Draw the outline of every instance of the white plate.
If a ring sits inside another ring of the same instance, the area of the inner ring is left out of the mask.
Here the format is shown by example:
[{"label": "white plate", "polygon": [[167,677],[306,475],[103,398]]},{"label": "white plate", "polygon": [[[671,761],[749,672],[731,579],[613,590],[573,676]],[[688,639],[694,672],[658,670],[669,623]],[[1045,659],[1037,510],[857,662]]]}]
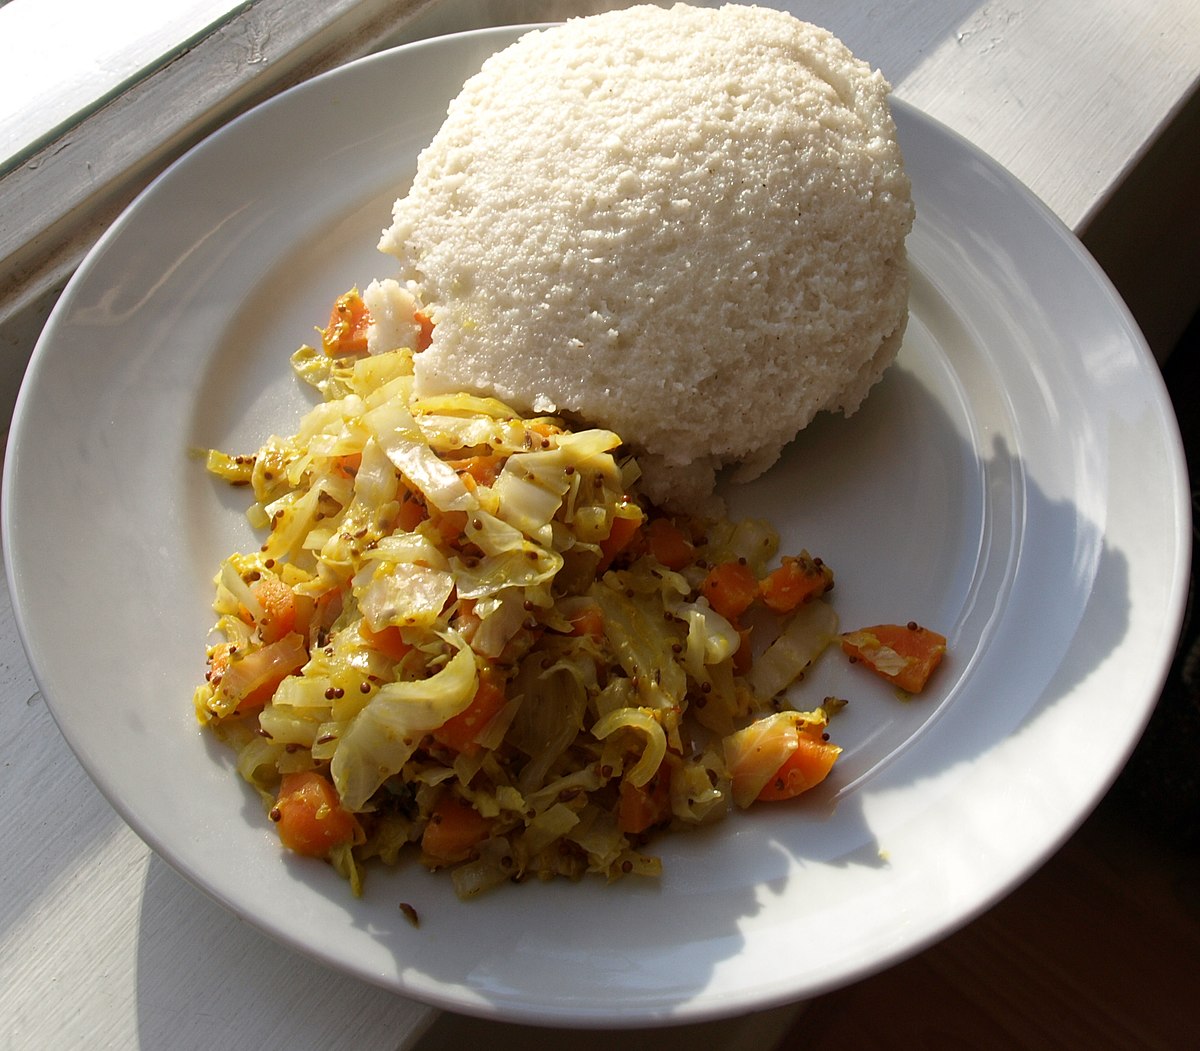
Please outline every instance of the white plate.
[{"label": "white plate", "polygon": [[[517,32],[504,28],[426,42],[359,62],[286,93],[219,132],[163,175],[106,234],[69,285],[46,328],[21,391],[5,469],[4,550],[22,635],[42,691],[80,761],[131,826],[167,860],[246,920],[332,965],[440,1007],[514,1020],[604,1026],[697,1021],[805,997],[882,969],[956,928],[1012,888],[1059,845],[1098,800],[1135,743],[1164,677],[1183,606],[1188,513],[1178,432],[1154,364],[1119,300],[1074,238],[1000,168],[937,124],[898,102],[895,110],[919,213],[909,246],[915,274],[910,332],[898,362],[855,418],[819,420],[766,478],[736,494],[737,510],[770,514],[792,548],[806,546],[835,566],[843,625],[913,618],[948,633],[952,654],[925,697],[904,704],[868,675],[830,654],[808,688],[853,698],[835,731],[847,755],[819,797],[735,816],[712,832],[661,839],[662,881],[508,886],[470,905],[455,902],[447,879],[419,870],[373,871],[361,901],[325,866],[286,855],[223,751],[194,725],[190,695],[202,672],[213,573],[226,552],[255,542],[241,514],[245,496],[207,478],[195,448],[254,449],[270,431],[289,432],[306,401],[286,362],[341,290],[389,271],[373,244],[460,82]],[[404,900],[423,920],[415,930],[398,909]]]}]

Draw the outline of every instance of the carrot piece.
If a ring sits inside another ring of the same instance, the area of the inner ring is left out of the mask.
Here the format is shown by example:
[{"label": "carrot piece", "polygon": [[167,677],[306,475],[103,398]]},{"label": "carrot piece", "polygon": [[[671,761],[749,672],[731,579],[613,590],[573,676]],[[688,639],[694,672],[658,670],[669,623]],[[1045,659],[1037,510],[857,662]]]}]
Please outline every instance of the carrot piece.
[{"label": "carrot piece", "polygon": [[397,662],[403,659],[413,647],[404,640],[400,627],[396,625],[390,625],[374,632],[364,621],[359,621],[359,633],[369,646],[390,659]]},{"label": "carrot piece", "polygon": [[293,591],[293,596],[295,608],[294,615],[294,630],[307,640],[310,646],[314,643],[319,626],[317,622],[317,614],[318,606],[317,599],[308,595],[296,595]]},{"label": "carrot piece", "polygon": [[334,470],[339,474],[347,478],[353,477],[357,472],[361,464],[362,457],[361,452],[335,457],[333,462]]},{"label": "carrot piece", "polygon": [[446,794],[438,801],[431,814],[421,839],[421,848],[426,857],[438,863],[451,863],[468,859],[476,845],[488,836],[490,822],[471,806],[452,795]]},{"label": "carrot piece", "polygon": [[489,487],[494,484],[504,466],[505,458],[497,454],[471,456],[464,459],[449,461],[452,467],[463,476],[469,486],[473,480],[475,484]]},{"label": "carrot piece", "polygon": [[429,516],[435,530],[446,544],[452,544],[463,536],[468,521],[467,511],[453,511],[439,512],[434,509]]},{"label": "carrot piece", "polygon": [[227,671],[231,662],[234,647],[228,641],[213,646],[207,656],[208,669],[206,679],[216,690]]},{"label": "carrot piece", "polygon": [[945,637],[910,621],[907,625],[889,624],[878,625],[843,634],[841,640],[842,650],[854,661],[860,663],[908,693],[919,693],[941,661],[946,651],[947,641]]},{"label": "carrot piece", "polygon": [[759,589],[764,604],[776,613],[788,613],[801,605],[823,595],[833,587],[833,573],[821,560],[812,558],[805,550],[798,556],[784,556],[780,566],[764,578]]},{"label": "carrot piece", "polygon": [[406,492],[400,499],[395,528],[400,531],[407,532],[414,532],[418,525],[428,517],[428,511],[426,505],[420,500]]},{"label": "carrot piece", "polygon": [[333,357],[367,353],[367,330],[371,319],[365,304],[357,290],[353,289],[338,298],[333,306],[328,324],[322,333],[322,345],[326,354]]},{"label": "carrot piece", "polygon": [[631,547],[641,531],[644,518],[639,510],[636,515],[631,517],[615,516],[611,526],[609,536],[599,543],[602,558],[596,572],[601,574],[608,569],[619,555]]},{"label": "carrot piece", "polygon": [[480,679],[475,695],[466,709],[449,719],[432,733],[433,738],[439,743],[459,753],[474,753],[480,748],[473,740],[508,701],[502,682],[497,681],[494,676],[484,674]]},{"label": "carrot piece", "polygon": [[297,607],[296,598],[291,588],[279,578],[265,575],[251,585],[251,591],[263,609],[263,615],[255,622],[263,643],[269,643],[277,641],[295,629],[297,617]]},{"label": "carrot piece", "polygon": [[569,617],[572,628],[571,634],[575,636],[585,636],[597,640],[603,639],[605,635],[605,621],[599,605],[593,602],[581,607]]},{"label": "carrot piece", "polygon": [[424,311],[418,310],[414,312],[414,319],[419,327],[416,351],[423,351],[431,345],[434,325],[430,317]]},{"label": "carrot piece", "polygon": [[[786,710],[760,717],[724,738],[722,746],[733,802],[742,809],[759,799],[784,799],[803,791],[822,780],[842,750],[825,740],[823,728],[826,721],[819,714]],[[807,753],[799,758],[791,758],[801,748]],[[818,755],[813,745],[824,750]]]},{"label": "carrot piece", "polygon": [[209,657],[208,680],[220,698],[235,703],[234,711],[239,714],[264,707],[271,699],[283,679],[299,670],[308,659],[307,644],[298,633],[289,633],[278,640],[242,653],[227,642],[214,647]]},{"label": "carrot piece", "polygon": [[333,848],[355,842],[362,838],[362,829],[354,814],[342,806],[334,785],[324,776],[314,771],[285,774],[270,816],[276,823],[281,842],[289,849],[304,856],[326,858]]},{"label": "carrot piece", "polygon": [[730,621],[734,621],[746,611],[758,595],[759,583],[753,572],[746,563],[738,561],[719,563],[709,571],[701,585],[700,591],[715,611]]},{"label": "carrot piece", "polygon": [[820,784],[829,774],[841,751],[839,747],[807,733],[800,733],[797,746],[755,798],[760,801],[774,801],[792,798]]},{"label": "carrot piece", "polygon": [[626,778],[621,781],[618,800],[617,821],[619,831],[628,834],[638,834],[668,819],[671,813],[670,794],[670,767],[665,762],[644,786],[636,786]]},{"label": "carrot piece", "polygon": [[691,564],[695,558],[695,548],[688,536],[681,529],[667,518],[656,518],[647,525],[646,537],[650,553],[659,563],[670,569],[678,571]]}]

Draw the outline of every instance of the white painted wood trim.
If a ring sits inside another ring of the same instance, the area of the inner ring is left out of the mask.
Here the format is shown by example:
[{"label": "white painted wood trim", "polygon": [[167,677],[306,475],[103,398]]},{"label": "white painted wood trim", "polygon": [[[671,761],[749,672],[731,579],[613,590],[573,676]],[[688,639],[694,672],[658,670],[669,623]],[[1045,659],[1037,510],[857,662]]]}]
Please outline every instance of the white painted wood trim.
[{"label": "white painted wood trim", "polygon": [[185,52],[55,139],[0,181],[0,325],[68,275],[100,233],[150,179],[175,158],[229,118],[287,86],[369,52],[435,0],[255,0]]}]

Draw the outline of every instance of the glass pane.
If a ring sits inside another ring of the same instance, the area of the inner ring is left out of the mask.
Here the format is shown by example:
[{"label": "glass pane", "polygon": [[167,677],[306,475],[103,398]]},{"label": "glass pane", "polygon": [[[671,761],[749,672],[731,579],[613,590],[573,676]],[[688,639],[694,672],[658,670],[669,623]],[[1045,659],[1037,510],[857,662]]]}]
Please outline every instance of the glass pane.
[{"label": "glass pane", "polygon": [[77,0],[4,0],[0,5],[0,37],[5,59],[0,64],[0,173],[46,139],[173,54],[236,9],[246,6],[245,0],[107,0],[103,3],[82,3]]}]

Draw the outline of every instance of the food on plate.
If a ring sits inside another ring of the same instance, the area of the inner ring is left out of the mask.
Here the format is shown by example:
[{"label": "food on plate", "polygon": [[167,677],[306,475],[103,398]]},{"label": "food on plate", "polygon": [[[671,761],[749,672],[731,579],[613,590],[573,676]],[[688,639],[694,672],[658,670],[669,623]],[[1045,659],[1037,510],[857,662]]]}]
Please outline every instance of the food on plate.
[{"label": "food on plate", "polygon": [[193,705],[200,721],[237,750],[237,769],[259,792],[285,848],[330,862],[360,891],[365,864],[417,855],[429,868],[448,868],[463,899],[512,879],[657,874],[662,866],[644,847],[654,831],[714,823],[732,809],[796,798],[826,780],[841,754],[827,726],[844,701],[826,696],[796,707],[791,689],[832,642],[907,689],[918,689],[942,655],[915,626],[901,646],[883,629],[839,635],[831,568],[804,550],[784,552],[769,523],[727,520],[710,497],[718,468],[736,463],[745,478],[763,471],[818,410],[853,411],[895,355],[907,320],[904,242],[913,214],[883,82],[829,34],[778,12],[733,6],[717,10],[635,8],[528,35],[487,62],[452,104],[380,246],[400,259],[400,272],[337,298],[318,344],[293,354],[293,370],[323,396],[288,437],[270,436],[253,455],[208,454],[209,470],[254,495],[248,518],[264,538],[258,550],[229,555],[216,577],[217,634]]},{"label": "food on plate", "polygon": [[845,633],[839,639],[843,650],[853,661],[858,662],[907,693],[921,692],[946,653],[947,641],[943,635],[910,621],[904,625],[882,624]]},{"label": "food on plate", "polygon": [[887,100],[888,83],[828,32],[778,11],[735,4],[713,10],[678,5],[670,9],[646,6],[579,19],[526,36],[489,59],[450,105],[444,124],[420,157],[411,190],[398,200],[380,247],[398,258],[400,280],[412,283],[436,328],[416,367],[417,392],[428,395],[464,390],[497,397],[522,412],[554,413],[616,431],[639,455],[645,493],[659,505],[693,508],[712,491],[715,470],[737,463],[739,478],[751,479],[771,465],[788,442],[820,411],[854,412],[898,351],[907,318],[908,274],[904,243],[913,219],[910,189]]},{"label": "food on plate", "polygon": [[[208,674],[193,698],[198,718],[238,750],[237,769],[259,790],[286,848],[332,861],[358,888],[368,859],[395,861],[405,849],[435,868],[448,867],[463,898],[513,878],[658,873],[659,861],[641,850],[647,832],[718,821],[731,806],[791,798],[822,782],[841,753],[825,727],[838,702],[823,697],[806,712],[786,707],[784,693],[838,636],[838,617],[827,600],[834,572],[804,550],[778,559],[778,536],[767,523],[668,515],[641,496],[638,465],[615,432],[570,426],[558,416],[523,416],[498,399],[461,393],[421,396],[415,390],[415,352],[407,345],[368,352],[380,335],[364,297],[353,291],[338,299],[319,348],[303,347],[293,357],[294,370],[325,396],[290,437],[273,436],[252,456],[209,452],[209,470],[254,494],[249,520],[266,534],[259,550],[230,555],[215,579],[219,640],[208,651]],[[371,300],[391,303],[390,329],[421,341],[421,310],[394,281],[373,286]]]}]

